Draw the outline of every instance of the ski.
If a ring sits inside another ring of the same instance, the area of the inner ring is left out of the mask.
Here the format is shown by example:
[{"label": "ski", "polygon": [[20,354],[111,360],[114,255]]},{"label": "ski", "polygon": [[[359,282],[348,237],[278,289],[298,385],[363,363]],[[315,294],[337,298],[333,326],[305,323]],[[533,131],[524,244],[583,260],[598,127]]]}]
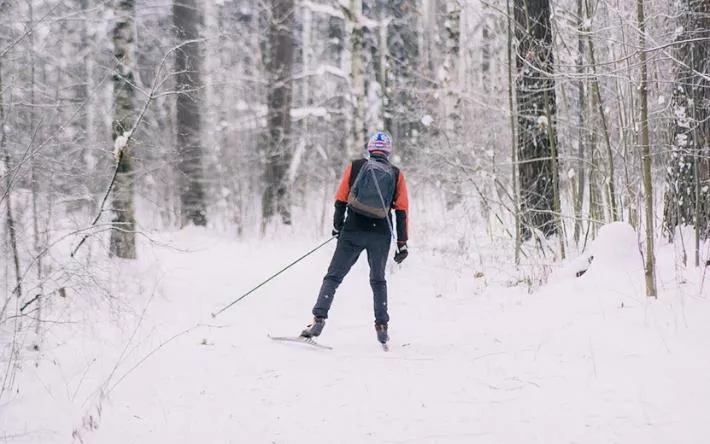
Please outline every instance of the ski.
[{"label": "ski", "polygon": [[271,336],[269,333],[268,337],[273,340],[277,341],[286,342],[293,342],[305,344],[317,348],[332,350],[333,347],[326,345],[320,343],[311,338],[307,338],[300,336]]}]

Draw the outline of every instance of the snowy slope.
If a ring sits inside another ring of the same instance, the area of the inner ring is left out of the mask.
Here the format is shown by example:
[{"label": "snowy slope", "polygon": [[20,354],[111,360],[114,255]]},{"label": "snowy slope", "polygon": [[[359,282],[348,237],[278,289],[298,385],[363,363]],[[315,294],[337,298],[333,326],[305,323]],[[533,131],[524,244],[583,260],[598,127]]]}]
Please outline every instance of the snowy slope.
[{"label": "snowy slope", "polygon": [[[375,341],[365,260],[358,263],[342,285],[320,342],[334,346],[332,351],[270,341],[266,334],[295,334],[310,320],[310,309],[335,244],[330,244],[215,319],[208,316],[317,243],[302,240],[238,243],[193,230],[162,236],[166,245],[145,245],[139,263],[121,265],[123,301],[110,301],[102,315],[89,302],[78,312],[57,312],[76,323],[56,326],[44,345],[40,365],[26,362],[19,376],[20,391],[0,406],[0,430],[9,442],[56,443],[310,443],[706,443],[710,434],[710,284],[701,285],[701,270],[687,270],[685,283],[677,284],[670,264],[659,276],[663,288],[658,302],[644,297],[642,267],[634,232],[626,225],[607,226],[591,249],[595,257],[588,272],[578,280],[560,271],[543,290],[531,295],[522,288],[482,287],[474,277],[439,265],[438,259],[414,251],[402,266],[393,266],[389,275],[392,352],[382,352]],[[669,247],[658,254],[673,255]]]}]

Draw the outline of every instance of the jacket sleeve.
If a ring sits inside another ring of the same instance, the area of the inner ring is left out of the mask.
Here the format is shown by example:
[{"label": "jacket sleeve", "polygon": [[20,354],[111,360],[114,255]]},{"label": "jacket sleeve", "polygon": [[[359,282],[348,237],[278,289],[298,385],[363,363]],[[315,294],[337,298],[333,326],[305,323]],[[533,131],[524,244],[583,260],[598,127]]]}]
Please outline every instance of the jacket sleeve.
[{"label": "jacket sleeve", "polygon": [[409,213],[409,208],[408,193],[404,173],[400,171],[398,177],[395,196],[394,205],[397,233],[397,239],[398,243],[404,243],[408,241]]},{"label": "jacket sleeve", "polygon": [[350,191],[350,178],[352,170],[352,162],[350,162],[346,168],[342,176],[338,187],[336,193],[335,198],[336,202],[339,201],[346,203],[348,199],[348,195]]},{"label": "jacket sleeve", "polygon": [[335,207],[333,219],[333,227],[340,232],[344,223],[345,214],[347,205],[348,195],[350,191],[350,178],[352,170],[352,163],[349,163],[342,176],[335,196]]}]

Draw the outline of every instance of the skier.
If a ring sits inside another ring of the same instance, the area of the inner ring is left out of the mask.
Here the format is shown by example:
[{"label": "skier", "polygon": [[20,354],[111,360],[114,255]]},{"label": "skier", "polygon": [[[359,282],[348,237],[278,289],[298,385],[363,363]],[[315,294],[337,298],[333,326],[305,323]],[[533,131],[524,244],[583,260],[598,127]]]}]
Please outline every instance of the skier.
[{"label": "skier", "polygon": [[352,161],[346,168],[336,193],[332,235],[338,239],[336,248],[325,276],[312,312],[314,319],[301,333],[302,338],[318,337],[323,330],[336,290],[363,250],[367,252],[374,303],[375,327],[378,341],[384,345],[389,341],[388,328],[387,286],[385,276],[385,270],[391,239],[395,235],[390,211],[395,211],[397,247],[394,259],[399,264],[407,257],[408,223],[408,197],[404,174],[388,161],[392,150],[392,139],[388,133],[380,131],[371,137],[367,146],[369,157]]}]

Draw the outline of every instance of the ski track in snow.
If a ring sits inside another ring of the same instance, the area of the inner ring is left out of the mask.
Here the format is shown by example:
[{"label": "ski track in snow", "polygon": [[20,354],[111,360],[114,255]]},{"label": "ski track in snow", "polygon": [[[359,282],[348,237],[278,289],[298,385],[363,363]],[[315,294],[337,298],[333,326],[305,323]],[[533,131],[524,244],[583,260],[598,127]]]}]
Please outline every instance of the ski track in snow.
[{"label": "ski track in snow", "polygon": [[[384,353],[375,339],[366,261],[362,258],[341,285],[320,342],[335,347],[329,350],[272,341],[266,335],[296,335],[310,320],[310,311],[335,244],[330,244],[213,320],[208,314],[232,301],[311,247],[306,241],[241,244],[200,235],[177,233],[175,246],[197,251],[185,253],[157,245],[141,259],[142,266],[128,265],[120,272],[140,283],[141,293],[127,294],[127,307],[112,310],[113,321],[96,321],[88,331],[75,326],[50,335],[43,357],[50,359],[37,367],[26,361],[20,378],[21,391],[0,407],[0,438],[14,436],[9,442],[58,443],[74,442],[95,443],[416,443],[703,443],[710,437],[710,315],[710,294],[699,295],[691,279],[684,287],[669,287],[655,303],[625,288],[635,288],[634,259],[603,259],[581,279],[559,279],[532,296],[520,288],[490,287],[479,293],[475,282],[432,267],[416,252],[389,273],[391,352]],[[109,384],[103,384],[116,362],[120,363]],[[141,310],[148,306],[139,324]]]}]

